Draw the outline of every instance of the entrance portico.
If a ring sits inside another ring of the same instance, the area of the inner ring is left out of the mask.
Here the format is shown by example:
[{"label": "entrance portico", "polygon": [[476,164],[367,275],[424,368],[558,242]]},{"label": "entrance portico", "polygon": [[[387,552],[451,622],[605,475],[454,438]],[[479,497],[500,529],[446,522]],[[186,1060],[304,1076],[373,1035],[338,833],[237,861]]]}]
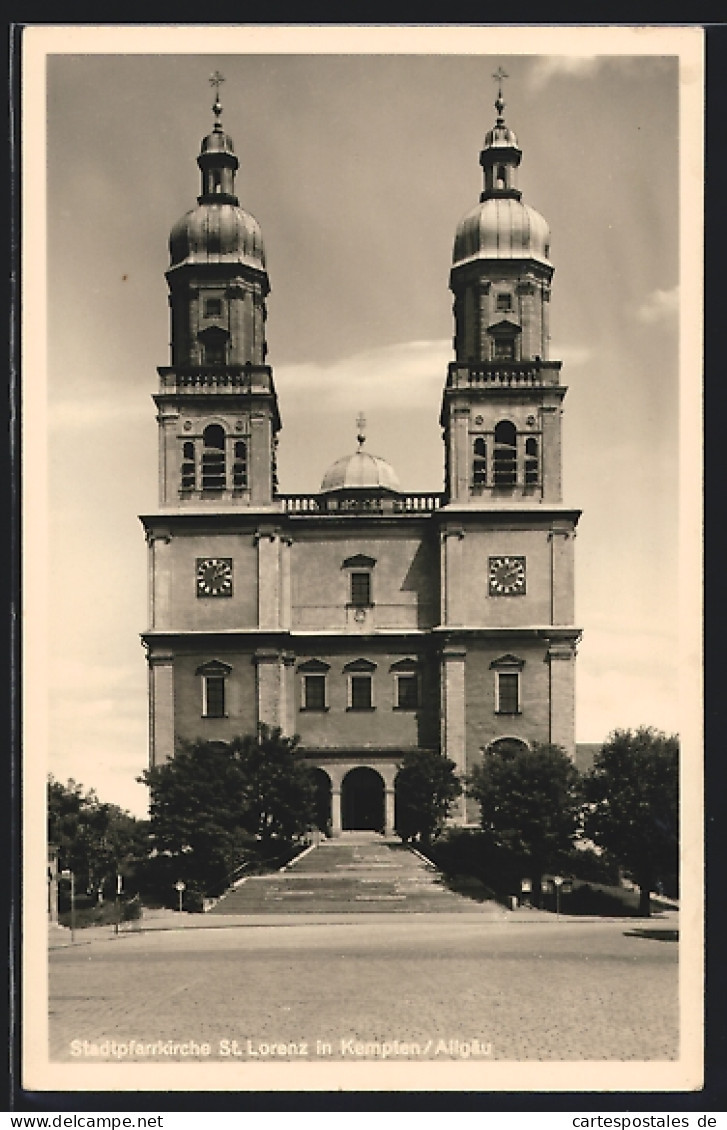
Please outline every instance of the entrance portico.
[{"label": "entrance portico", "polygon": [[398,772],[398,762],[373,760],[365,760],[328,762],[316,766],[317,775],[325,773],[331,783],[330,831],[333,836],[339,836],[342,831],[361,830],[375,830],[390,836],[395,833],[395,779]]}]

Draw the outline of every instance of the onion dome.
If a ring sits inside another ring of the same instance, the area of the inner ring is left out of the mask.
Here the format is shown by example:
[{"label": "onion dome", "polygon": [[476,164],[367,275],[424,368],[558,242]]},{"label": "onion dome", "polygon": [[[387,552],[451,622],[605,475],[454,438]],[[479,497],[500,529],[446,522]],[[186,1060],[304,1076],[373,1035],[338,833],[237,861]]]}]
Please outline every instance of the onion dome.
[{"label": "onion dome", "polygon": [[533,259],[549,264],[550,231],[548,223],[536,210],[516,199],[510,198],[491,198],[482,202],[465,216],[458,225],[454,241],[453,262],[455,266],[472,260],[483,259]]},{"label": "onion dome", "polygon": [[325,493],[345,490],[387,492],[399,492],[400,486],[396,473],[390,464],[383,458],[370,454],[362,449],[366,439],[363,430],[365,422],[361,415],[358,419],[359,433],[357,437],[359,445],[358,450],[352,454],[342,457],[332,464],[323,476],[320,492]]},{"label": "onion dome", "polygon": [[502,79],[508,76],[500,69],[494,76],[499,82],[498,96],[495,102],[497,114],[495,126],[486,133],[479,164],[483,167],[484,185],[479,204],[460,221],[456,232],[453,254],[453,266],[480,259],[533,259],[549,265],[550,230],[546,221],[536,210],[521,202],[521,193],[516,186],[517,172],[522,156],[515,133],[505,124]]},{"label": "onion dome", "polygon": [[258,269],[266,267],[261,228],[253,216],[238,206],[225,203],[200,203],[196,208],[186,213],[172,228],[169,241],[170,265],[174,267],[186,263],[245,263]]},{"label": "onion dome", "polygon": [[222,107],[219,101],[219,86],[222,76],[215,75],[211,81],[217,86],[217,95],[213,108],[216,119],[213,129],[202,141],[197,163],[201,171],[202,189],[195,208],[186,213],[172,228],[169,241],[171,267],[204,263],[243,263],[257,269],[265,269],[265,257],[260,225],[252,215],[241,208],[235,190],[235,175],[239,165],[232,139],[223,129],[220,119]]}]

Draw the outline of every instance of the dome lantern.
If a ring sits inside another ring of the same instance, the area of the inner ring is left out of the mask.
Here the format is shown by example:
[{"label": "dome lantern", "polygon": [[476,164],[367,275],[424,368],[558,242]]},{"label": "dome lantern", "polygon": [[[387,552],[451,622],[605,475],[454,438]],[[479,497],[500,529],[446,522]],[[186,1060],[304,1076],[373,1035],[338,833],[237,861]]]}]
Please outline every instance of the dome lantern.
[{"label": "dome lantern", "polygon": [[507,197],[519,200],[521,196],[516,184],[516,174],[522,155],[515,133],[505,124],[502,80],[508,77],[500,66],[493,76],[498,81],[498,94],[495,104],[497,115],[495,126],[487,132],[480,156],[480,164],[483,168],[484,180],[484,188],[480,198],[481,202],[494,197]]}]

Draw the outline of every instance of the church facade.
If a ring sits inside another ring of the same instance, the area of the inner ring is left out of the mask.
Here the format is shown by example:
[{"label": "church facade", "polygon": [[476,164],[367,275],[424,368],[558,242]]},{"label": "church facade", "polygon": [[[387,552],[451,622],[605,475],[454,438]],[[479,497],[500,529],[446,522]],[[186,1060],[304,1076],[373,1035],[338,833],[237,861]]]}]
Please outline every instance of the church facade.
[{"label": "church facade", "polygon": [[[171,360],[158,370],[159,508],[143,517],[149,560],[149,624],[142,636],[148,659],[151,765],[170,760],[180,739],[226,741],[265,722],[297,735],[319,783],[319,822],[335,835],[347,829],[395,830],[397,767],[407,750],[434,749],[451,758],[463,777],[499,742],[554,742],[574,756],[574,666],[580,630],[574,624],[574,535],[580,512],[563,505],[561,491],[562,364],[549,358],[548,315],[552,274],[548,224],[521,199],[516,180],[522,151],[506,120],[500,91],[495,125],[486,135],[480,158],[484,183],[480,200],[457,227],[450,279],[454,300],[454,358],[443,377],[444,490],[440,493],[404,493],[390,464],[368,452],[361,420],[357,449],[328,469],[317,494],[287,493],[276,480],[276,451],[281,421],[272,370],[266,363],[266,302],[269,286],[260,227],[236,196],[237,157],[215,101],[215,123],[197,158],[202,180],[197,205],[173,227],[170,238]],[[462,800],[452,819],[458,824],[477,821],[475,802]]]}]

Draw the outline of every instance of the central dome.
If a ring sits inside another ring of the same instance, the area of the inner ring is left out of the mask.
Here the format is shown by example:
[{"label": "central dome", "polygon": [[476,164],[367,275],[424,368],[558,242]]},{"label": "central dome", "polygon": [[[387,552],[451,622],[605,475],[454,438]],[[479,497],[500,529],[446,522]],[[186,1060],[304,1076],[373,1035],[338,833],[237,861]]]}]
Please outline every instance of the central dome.
[{"label": "central dome", "polygon": [[385,460],[360,449],[354,453],[339,459],[326,471],[321,484],[321,493],[343,490],[369,490],[398,492],[401,487],[392,466]]},{"label": "central dome", "polygon": [[536,210],[512,197],[500,197],[495,196],[485,200],[469,212],[459,223],[454,241],[453,266],[472,260],[483,259],[534,259],[548,264],[550,232],[548,223]]}]

